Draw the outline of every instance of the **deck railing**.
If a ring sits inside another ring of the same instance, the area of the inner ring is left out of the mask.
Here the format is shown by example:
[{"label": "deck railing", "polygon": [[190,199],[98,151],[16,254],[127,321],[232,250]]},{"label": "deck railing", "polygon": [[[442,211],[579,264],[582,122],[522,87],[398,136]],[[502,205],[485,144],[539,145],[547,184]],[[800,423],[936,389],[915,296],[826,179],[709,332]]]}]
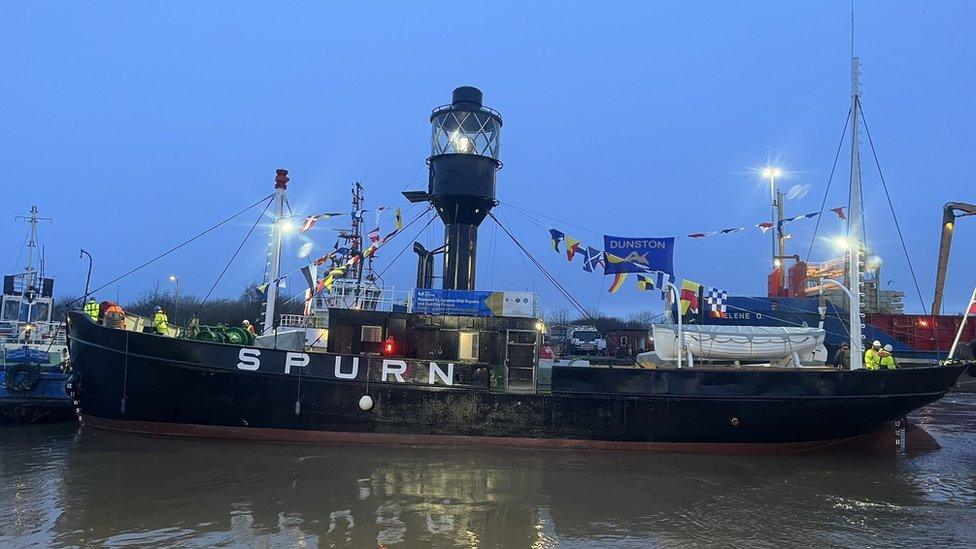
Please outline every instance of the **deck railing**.
[{"label": "deck railing", "polygon": [[326,317],[313,315],[309,316],[297,314],[282,314],[279,318],[279,326],[283,327],[328,329],[328,320]]},{"label": "deck railing", "polygon": [[27,343],[33,345],[51,344],[56,345],[66,345],[66,324],[57,322],[43,322],[31,323],[34,327],[25,339],[25,323],[0,321],[0,342],[9,348],[14,345]]}]

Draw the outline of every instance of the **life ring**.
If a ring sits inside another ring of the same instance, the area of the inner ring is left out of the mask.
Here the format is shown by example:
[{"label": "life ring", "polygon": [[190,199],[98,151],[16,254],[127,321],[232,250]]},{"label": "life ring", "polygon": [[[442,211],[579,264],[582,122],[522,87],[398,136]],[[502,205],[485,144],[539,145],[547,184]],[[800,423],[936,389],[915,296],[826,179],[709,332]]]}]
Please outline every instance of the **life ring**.
[{"label": "life ring", "polygon": [[41,375],[41,370],[39,365],[35,363],[19,363],[12,365],[8,365],[5,377],[5,385],[7,389],[14,391],[26,392],[31,390],[39,382]]}]

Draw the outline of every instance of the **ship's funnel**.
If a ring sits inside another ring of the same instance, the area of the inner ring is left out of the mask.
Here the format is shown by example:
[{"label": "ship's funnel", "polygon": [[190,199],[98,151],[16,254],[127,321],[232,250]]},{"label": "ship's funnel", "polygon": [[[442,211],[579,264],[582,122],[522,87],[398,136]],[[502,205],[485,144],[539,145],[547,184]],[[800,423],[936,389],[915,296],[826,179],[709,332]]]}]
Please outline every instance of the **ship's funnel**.
[{"label": "ship's funnel", "polygon": [[451,104],[439,107],[433,111],[430,118],[432,129],[431,143],[432,149],[429,159],[429,184],[427,198],[436,209],[445,226],[445,246],[443,266],[443,289],[474,290],[478,226],[497,203],[495,196],[495,173],[502,165],[498,159],[502,121],[499,113],[482,105],[483,93],[475,87],[463,86],[454,90]]}]

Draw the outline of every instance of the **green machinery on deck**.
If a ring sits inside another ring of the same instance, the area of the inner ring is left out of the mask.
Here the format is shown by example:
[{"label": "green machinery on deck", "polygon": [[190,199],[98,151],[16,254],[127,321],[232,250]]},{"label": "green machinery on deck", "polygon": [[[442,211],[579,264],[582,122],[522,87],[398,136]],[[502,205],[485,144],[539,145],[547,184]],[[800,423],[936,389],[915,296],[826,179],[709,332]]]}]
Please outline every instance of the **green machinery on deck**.
[{"label": "green machinery on deck", "polygon": [[245,329],[240,327],[221,325],[213,326],[199,325],[197,326],[188,328],[187,339],[242,345],[249,345],[253,343],[255,336]]}]

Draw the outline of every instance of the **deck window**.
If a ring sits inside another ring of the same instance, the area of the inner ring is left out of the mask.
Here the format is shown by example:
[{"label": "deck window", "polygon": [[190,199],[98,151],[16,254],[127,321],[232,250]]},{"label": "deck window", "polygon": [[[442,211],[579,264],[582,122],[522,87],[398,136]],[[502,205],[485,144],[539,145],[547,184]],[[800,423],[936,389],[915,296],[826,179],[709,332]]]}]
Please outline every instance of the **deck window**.
[{"label": "deck window", "polygon": [[2,320],[13,321],[18,320],[19,316],[20,302],[14,298],[3,303]]},{"label": "deck window", "polygon": [[459,360],[464,360],[477,361],[479,357],[479,332],[460,331],[458,340],[459,344],[458,357]]},{"label": "deck window", "polygon": [[383,326],[362,326],[361,335],[361,342],[366,343],[378,343],[383,341]]}]

